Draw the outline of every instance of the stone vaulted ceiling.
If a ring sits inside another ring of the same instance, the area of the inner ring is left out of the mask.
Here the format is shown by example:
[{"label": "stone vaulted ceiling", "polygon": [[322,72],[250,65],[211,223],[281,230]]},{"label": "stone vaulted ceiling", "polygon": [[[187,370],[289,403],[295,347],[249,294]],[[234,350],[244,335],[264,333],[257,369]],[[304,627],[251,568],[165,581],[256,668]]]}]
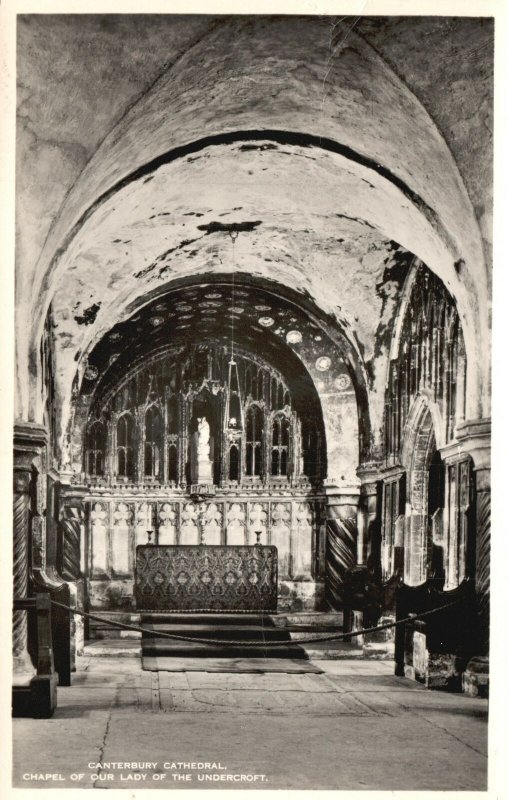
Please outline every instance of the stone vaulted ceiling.
[{"label": "stone vaulted ceiling", "polygon": [[[138,309],[170,290],[175,281],[203,282],[207,277],[237,273],[293,291],[317,307],[343,334],[371,393],[373,428],[380,429],[389,340],[404,281],[415,255],[440,276],[457,301],[472,365],[470,412],[475,415],[485,401],[488,367],[477,357],[488,338],[488,275],[489,229],[488,140],[479,165],[478,136],[487,141],[485,115],[468,119],[469,147],[455,99],[447,111],[440,98],[443,76],[436,71],[433,90],[429,76],[453,41],[479,69],[474,75],[465,69],[463,91],[471,102],[488,94],[488,60],[471,53],[471,42],[489,49],[491,29],[474,20],[450,27],[446,38],[432,20],[363,20],[354,31],[346,21],[334,26],[324,18],[188,17],[40,17],[30,16],[19,21],[18,222],[18,399],[20,416],[40,417],[42,406],[29,401],[27,366],[37,349],[46,314],[51,304],[58,396],[62,411],[62,431],[76,373],[82,378],[96,346],[114,326],[128,321]],[[437,50],[434,62],[417,60],[432,42]],[[227,232],[231,225],[239,231],[234,248]],[[458,93],[461,79],[455,68],[450,79]]]}]

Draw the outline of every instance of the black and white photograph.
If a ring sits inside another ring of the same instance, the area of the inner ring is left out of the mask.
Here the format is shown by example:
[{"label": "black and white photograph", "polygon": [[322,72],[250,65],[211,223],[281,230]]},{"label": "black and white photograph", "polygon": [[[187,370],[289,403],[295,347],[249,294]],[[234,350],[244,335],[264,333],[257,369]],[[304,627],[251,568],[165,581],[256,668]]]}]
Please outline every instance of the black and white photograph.
[{"label": "black and white photograph", "polygon": [[41,790],[180,790],[488,792],[489,783],[488,702],[493,665],[490,633],[492,304],[494,137],[496,3],[432,4],[403,2],[396,13],[383,13],[383,3],[276,8],[163,7],[40,3],[40,9],[10,2],[10,16],[13,147],[2,179],[14,198],[6,228],[12,238],[2,269],[12,274],[12,343],[12,405],[5,417],[13,478],[4,473],[4,548],[12,530],[12,589],[6,573],[5,653],[12,635],[12,679],[8,679],[12,790]]}]

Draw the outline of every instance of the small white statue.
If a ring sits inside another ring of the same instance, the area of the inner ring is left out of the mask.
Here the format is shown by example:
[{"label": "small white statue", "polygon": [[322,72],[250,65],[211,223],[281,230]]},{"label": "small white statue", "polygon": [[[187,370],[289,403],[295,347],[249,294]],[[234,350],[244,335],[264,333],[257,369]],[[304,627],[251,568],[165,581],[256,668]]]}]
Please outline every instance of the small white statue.
[{"label": "small white statue", "polygon": [[210,426],[205,416],[198,419],[198,459],[209,459],[210,451],[210,447],[209,443],[210,437]]}]

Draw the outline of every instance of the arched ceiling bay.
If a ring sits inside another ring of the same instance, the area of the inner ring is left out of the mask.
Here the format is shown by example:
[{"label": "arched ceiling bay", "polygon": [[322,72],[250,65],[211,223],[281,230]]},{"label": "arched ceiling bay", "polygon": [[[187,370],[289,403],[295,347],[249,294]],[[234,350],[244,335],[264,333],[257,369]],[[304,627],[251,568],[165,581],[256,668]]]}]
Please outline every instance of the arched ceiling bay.
[{"label": "arched ceiling bay", "polygon": [[[69,394],[73,370],[107,328],[122,318],[135,296],[182,276],[229,268],[222,262],[224,239],[217,229],[199,227],[226,220],[230,223],[259,223],[237,241],[236,269],[272,278],[305,292],[349,330],[351,339],[368,362],[380,354],[375,337],[396,291],[377,292],[394,249],[414,253],[439,274],[458,301],[471,354],[479,353],[485,337],[487,300],[484,263],[477,223],[457,166],[430,116],[404,83],[354,30],[336,44],[331,43],[329,21],[318,18],[237,17],[212,19],[207,26],[189,25],[193,32],[149,88],[125,112],[88,161],[63,204],[40,255],[36,273],[26,268],[18,285],[21,292],[32,289],[33,304],[19,315],[18,356],[28,364],[30,319],[33,349],[37,344],[46,308],[52,300],[57,330],[57,366],[61,395]],[[313,145],[264,139],[267,131],[313,136]],[[371,364],[372,380],[379,390],[384,380],[383,368]],[[473,412],[478,405],[479,380],[474,380],[470,400]],[[241,131],[258,132],[253,139],[234,140]],[[227,136],[232,140],[206,144],[206,138]],[[196,151],[174,157],[179,147]],[[338,147],[318,146],[320,138]]]},{"label": "arched ceiling bay", "polygon": [[82,366],[74,395],[72,417],[63,438],[69,443],[69,457],[79,472],[83,427],[89,412],[99,414],[111,395],[131,373],[168,354],[185,354],[189,345],[206,346],[213,342],[224,348],[225,354],[244,354],[272,367],[283,376],[289,386],[295,409],[303,416],[309,411],[322,417],[327,445],[328,477],[336,481],[356,483],[355,469],[359,457],[366,458],[371,451],[372,440],[367,402],[366,379],[359,356],[353,352],[346,336],[338,334],[332,319],[328,319],[307,299],[302,302],[298,294],[266,280],[237,277],[233,283],[229,274],[210,276],[197,282],[182,279],[169,291],[154,297],[141,307],[134,309],[129,317],[109,330],[97,343]]},{"label": "arched ceiling bay", "polygon": [[[262,141],[214,146],[169,163],[112,194],[74,237],[65,255],[67,267],[52,301],[56,348],[55,361],[62,406],[67,407],[78,359],[88,356],[93,346],[114,324],[128,318],[132,305],[150,293],[161,293],[175,281],[190,277],[199,282],[208,275],[237,272],[293,288],[302,298],[309,297],[347,335],[351,348],[367,369],[371,387],[382,405],[389,331],[398,295],[412,257],[401,245],[380,233],[383,226],[414,242],[419,216],[405,229],[389,220],[398,206],[396,195],[390,204],[374,183],[360,179],[340,156],[314,147],[291,146]],[[228,225],[240,230],[234,246],[227,233]],[[379,219],[377,228],[368,219]]]}]

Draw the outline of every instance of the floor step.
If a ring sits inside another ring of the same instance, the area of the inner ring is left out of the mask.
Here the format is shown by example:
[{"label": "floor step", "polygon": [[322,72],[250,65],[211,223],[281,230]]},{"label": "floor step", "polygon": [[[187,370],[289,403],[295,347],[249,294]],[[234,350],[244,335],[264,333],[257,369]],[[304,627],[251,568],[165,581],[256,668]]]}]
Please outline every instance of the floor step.
[{"label": "floor step", "polygon": [[[276,615],[226,613],[171,612],[141,612],[140,624],[151,631],[184,636],[190,639],[204,639],[217,640],[212,644],[153,636],[144,632],[141,642],[143,657],[180,658],[262,658],[281,659],[338,658],[357,657],[357,648],[340,640],[321,642],[306,642],[305,639],[334,632],[341,633],[342,614],[310,614]],[[264,642],[274,642],[270,647],[259,646]],[[227,644],[228,640],[239,644]]]},{"label": "floor step", "polygon": [[83,650],[83,656],[98,657],[102,657],[109,656],[139,658],[142,651],[140,639],[136,641],[121,639],[98,639],[86,641]]},{"label": "floor step", "polygon": [[187,626],[190,625],[211,625],[219,627],[232,625],[243,626],[257,626],[274,627],[273,619],[269,615],[251,614],[227,614],[183,612],[177,613],[173,612],[169,613],[165,612],[142,612],[140,616],[141,623]]},{"label": "floor step", "polygon": [[[273,627],[257,626],[253,625],[241,626],[232,625],[228,626],[206,625],[181,625],[154,623],[144,623],[148,627],[154,631],[199,638],[238,640],[265,640],[290,641],[290,632],[286,629],[280,629]],[[150,634],[144,633],[143,638],[150,638]]]},{"label": "floor step", "polygon": [[143,656],[158,656],[216,658],[249,658],[253,657],[264,658],[308,658],[303,648],[294,644],[266,647],[243,644],[239,645],[207,645],[196,642],[181,642],[169,640],[153,639],[143,639],[142,644],[142,650]]}]

